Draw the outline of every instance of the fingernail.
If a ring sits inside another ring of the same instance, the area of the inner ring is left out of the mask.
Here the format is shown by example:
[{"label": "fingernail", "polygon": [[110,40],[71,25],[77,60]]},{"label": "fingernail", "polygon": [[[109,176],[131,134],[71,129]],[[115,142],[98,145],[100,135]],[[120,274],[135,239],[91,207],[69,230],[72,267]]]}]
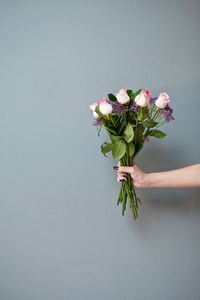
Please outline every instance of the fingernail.
[{"label": "fingernail", "polygon": [[119,168],[117,166],[113,166],[113,169],[118,170]]}]

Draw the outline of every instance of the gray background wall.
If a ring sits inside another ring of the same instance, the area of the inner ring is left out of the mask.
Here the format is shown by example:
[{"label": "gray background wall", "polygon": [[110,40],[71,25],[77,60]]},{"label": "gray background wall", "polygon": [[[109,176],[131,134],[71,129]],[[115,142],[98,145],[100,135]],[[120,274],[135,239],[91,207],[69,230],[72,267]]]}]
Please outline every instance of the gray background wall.
[{"label": "gray background wall", "polygon": [[161,91],[169,92],[176,120],[163,128],[168,134],[164,140],[151,139],[135,162],[147,172],[170,170],[199,162],[199,104],[200,69],[199,56],[200,44],[199,31],[200,1],[171,1],[135,1],[0,1],[0,7],[0,201],[0,300],[7,300],[116,299],[137,300],[157,299],[196,300],[200,298],[200,238],[199,234],[200,218],[200,189],[136,189],[143,202],[138,221],[133,222],[129,210],[123,218],[119,207],[115,204],[119,188],[112,166],[116,163],[110,158],[104,158],[100,153],[99,146],[106,138],[104,131],[98,138],[96,128],[92,126],[93,120],[88,108],[89,104],[122,87],[135,89],[148,87],[155,96]]}]

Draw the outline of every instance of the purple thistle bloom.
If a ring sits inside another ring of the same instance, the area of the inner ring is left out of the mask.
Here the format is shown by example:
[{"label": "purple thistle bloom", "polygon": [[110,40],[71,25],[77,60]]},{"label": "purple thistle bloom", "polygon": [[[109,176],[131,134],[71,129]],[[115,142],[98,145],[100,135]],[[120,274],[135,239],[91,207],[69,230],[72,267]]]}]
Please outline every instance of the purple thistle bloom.
[{"label": "purple thistle bloom", "polygon": [[116,113],[122,113],[123,109],[123,107],[119,104],[115,103],[115,104],[112,103],[113,112]]},{"label": "purple thistle bloom", "polygon": [[113,112],[120,115],[124,112],[129,110],[129,106],[125,105],[121,105],[120,103],[112,103]]},{"label": "purple thistle bloom", "polygon": [[168,123],[172,120],[174,120],[176,119],[172,116],[173,110],[169,104],[163,109],[161,109],[159,110],[160,114],[164,116],[166,122]]},{"label": "purple thistle bloom", "polygon": [[136,112],[138,108],[138,106],[137,106],[133,104],[132,106],[131,104],[130,111]]},{"label": "purple thistle bloom", "polygon": [[96,118],[94,123],[92,124],[95,126],[97,126],[101,124],[101,118],[99,117],[100,118]]},{"label": "purple thistle bloom", "polygon": [[150,103],[155,103],[155,102],[157,98],[158,97],[151,97],[150,99]]}]

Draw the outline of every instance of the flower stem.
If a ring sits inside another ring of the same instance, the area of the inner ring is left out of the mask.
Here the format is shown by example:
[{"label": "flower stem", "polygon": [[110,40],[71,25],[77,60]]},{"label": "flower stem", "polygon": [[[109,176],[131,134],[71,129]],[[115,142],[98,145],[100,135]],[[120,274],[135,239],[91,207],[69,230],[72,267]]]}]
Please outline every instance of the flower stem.
[{"label": "flower stem", "polygon": [[158,111],[157,109],[153,117],[152,116],[152,120],[155,120],[159,112],[159,108]]},{"label": "flower stem", "polygon": [[111,120],[112,123],[115,129],[116,126],[115,123],[111,115],[109,116],[108,114],[108,119]]},{"label": "flower stem", "polygon": [[165,123],[166,123],[165,119],[164,121],[157,125],[156,127],[159,127]]},{"label": "flower stem", "polygon": [[[135,190],[132,184],[132,179],[130,174],[128,174],[128,178],[127,181],[122,182],[122,183],[118,200],[118,203],[122,202],[122,214],[123,216],[126,209],[127,201],[127,197],[129,201],[129,204],[133,218],[135,219],[138,217],[138,213],[137,211],[138,207],[137,196],[135,192]],[[132,166],[133,162],[133,158],[132,158],[126,153],[122,159],[120,161],[120,165],[128,166]]]}]

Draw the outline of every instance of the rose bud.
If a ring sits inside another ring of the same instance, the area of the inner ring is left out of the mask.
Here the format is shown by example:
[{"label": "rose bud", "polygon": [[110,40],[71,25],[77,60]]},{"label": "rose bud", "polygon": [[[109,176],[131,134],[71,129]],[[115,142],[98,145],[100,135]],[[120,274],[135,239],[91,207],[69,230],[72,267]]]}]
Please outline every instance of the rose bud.
[{"label": "rose bud", "polygon": [[93,113],[93,117],[97,119],[98,117],[99,119],[99,115],[94,111],[91,113]]},{"label": "rose bud", "polygon": [[92,111],[94,119],[95,118],[99,118],[99,116],[95,111],[95,110],[98,105],[98,103],[96,102],[90,105],[91,112]]},{"label": "rose bud", "polygon": [[94,104],[93,102],[90,106],[90,110],[92,111],[96,111],[95,110],[98,105],[98,103],[96,101]]},{"label": "rose bud", "polygon": [[159,96],[155,102],[155,104],[157,107],[162,109],[165,108],[170,101],[169,96],[167,93],[163,92],[159,94]]},{"label": "rose bud", "polygon": [[124,104],[130,101],[130,98],[127,93],[127,89],[123,89],[125,88],[121,89],[120,89],[118,93],[116,95],[117,101],[122,104]]},{"label": "rose bud", "polygon": [[139,95],[136,96],[134,100],[137,105],[141,107],[144,107],[149,105],[151,96],[151,92],[148,90],[142,90]]},{"label": "rose bud", "polygon": [[111,104],[108,102],[106,98],[102,98],[101,100],[100,98],[99,105],[99,110],[102,114],[107,115],[111,113],[112,113],[113,109]]}]

